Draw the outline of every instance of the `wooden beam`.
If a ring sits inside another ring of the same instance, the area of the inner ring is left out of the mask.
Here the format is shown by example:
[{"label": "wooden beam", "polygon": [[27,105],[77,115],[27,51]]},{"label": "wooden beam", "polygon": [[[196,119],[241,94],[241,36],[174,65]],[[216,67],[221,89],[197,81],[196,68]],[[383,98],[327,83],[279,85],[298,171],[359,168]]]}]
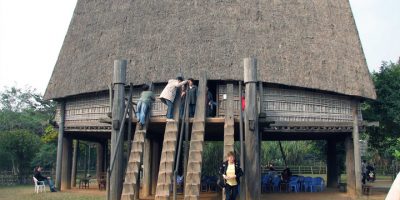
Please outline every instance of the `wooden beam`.
[{"label": "wooden beam", "polygon": [[246,103],[245,110],[245,121],[244,119],[245,127],[245,183],[246,199],[260,199],[261,193],[261,186],[260,182],[261,177],[260,168],[260,157],[259,146],[260,146],[258,125],[257,95],[256,91],[257,81],[257,62],[255,58],[244,58],[244,81],[246,88],[246,92],[245,99]]},{"label": "wooden beam", "polygon": [[160,146],[160,142],[157,140],[152,140],[152,146],[151,165],[151,177],[152,175],[151,182],[151,194],[154,195],[156,191],[157,182],[159,169],[160,157],[161,154],[160,150],[161,150]]},{"label": "wooden beam", "polygon": [[61,180],[62,160],[63,142],[64,133],[65,115],[65,107],[66,105],[64,101],[63,101],[59,103],[60,109],[60,120],[58,138],[57,155],[56,174],[56,182],[55,184],[56,188],[61,189]]},{"label": "wooden beam", "polygon": [[327,141],[327,187],[336,188],[337,186],[338,179],[337,168],[336,146],[336,140],[332,139],[328,140]]},{"label": "wooden beam", "polygon": [[[121,125],[122,120],[125,107],[125,90],[126,74],[126,70],[127,60],[114,60],[114,72],[113,74],[114,94],[112,112],[112,121],[111,144],[111,156],[115,155],[115,161],[113,170],[111,173],[110,182],[108,183],[110,187],[110,200],[119,200],[122,190],[123,168],[123,148],[118,148],[118,151],[116,151],[118,144],[122,147],[123,143],[123,139],[117,141],[118,136]],[[110,158],[111,162],[114,158]]]},{"label": "wooden beam", "polygon": [[305,122],[307,121],[302,122],[298,122],[282,121],[278,121],[273,123],[269,126],[274,127],[280,126],[297,127],[351,127],[353,126],[353,122]]},{"label": "wooden beam", "polygon": [[67,137],[64,137],[63,140],[63,151],[62,158],[63,162],[62,163],[62,167],[61,190],[64,190],[71,189],[71,180],[72,160],[72,139]]},{"label": "wooden beam", "polygon": [[356,194],[357,196],[361,196],[361,160],[360,151],[359,138],[359,134],[358,127],[359,129],[358,116],[358,108],[359,102],[357,101],[353,101],[352,104],[353,127],[352,135],[353,137],[354,153],[354,161],[356,185]]},{"label": "wooden beam", "polygon": [[[242,85],[242,81],[239,81],[239,95],[238,93],[239,99],[239,113],[240,111],[239,118],[239,126],[240,150],[240,166],[245,172],[245,168],[244,163],[245,161],[244,156],[244,150],[245,146],[244,141],[243,127],[244,119],[242,105],[242,98],[243,92]],[[242,184],[242,185],[240,188],[240,199],[245,199],[246,195],[245,185],[245,181],[243,177],[241,177],[240,180]]]},{"label": "wooden beam", "polygon": [[105,147],[104,143],[100,142],[96,144],[96,178],[99,178],[103,173],[104,175],[104,167],[103,169],[104,163],[104,145]]},{"label": "wooden beam", "polygon": [[354,157],[354,148],[352,139],[350,133],[345,139],[346,158],[346,162],[345,167],[346,165],[347,184],[347,193],[350,195],[348,196],[355,197],[356,195],[356,178],[355,174]]},{"label": "wooden beam", "polygon": [[[143,181],[142,189],[142,193],[143,197],[146,197],[150,195],[151,191],[151,142],[149,138],[145,137],[144,147],[143,152],[143,178],[142,183]],[[138,186],[140,185],[139,183]]]},{"label": "wooden beam", "polygon": [[71,183],[71,187],[76,187],[76,182],[77,166],[78,153],[79,151],[78,152],[79,144],[79,140],[75,140],[75,142],[73,144],[73,151],[72,166]]}]

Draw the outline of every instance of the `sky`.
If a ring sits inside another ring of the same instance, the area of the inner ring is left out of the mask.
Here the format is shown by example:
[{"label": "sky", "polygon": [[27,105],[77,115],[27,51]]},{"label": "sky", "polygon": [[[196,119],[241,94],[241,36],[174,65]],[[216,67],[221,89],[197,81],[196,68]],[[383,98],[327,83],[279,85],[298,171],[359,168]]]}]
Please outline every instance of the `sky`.
[{"label": "sky", "polygon": [[[23,88],[30,87],[43,95],[44,93],[56,62],[76,4],[76,0],[0,0],[0,91],[3,91],[5,87],[17,86]],[[400,0],[350,0],[351,5],[368,66],[370,71],[378,71],[382,61],[388,61],[397,62],[400,56],[400,12],[397,11],[400,6]]]}]

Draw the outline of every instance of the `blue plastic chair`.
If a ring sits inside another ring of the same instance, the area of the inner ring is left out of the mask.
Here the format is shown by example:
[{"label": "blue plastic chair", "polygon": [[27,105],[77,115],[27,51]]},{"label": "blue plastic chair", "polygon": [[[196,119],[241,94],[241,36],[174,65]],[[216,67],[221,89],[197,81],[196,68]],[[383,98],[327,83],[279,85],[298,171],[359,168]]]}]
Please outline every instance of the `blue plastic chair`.
[{"label": "blue plastic chair", "polygon": [[217,192],[217,187],[218,189],[217,185],[218,177],[214,176],[212,176],[208,178],[207,183],[208,187],[208,191]]},{"label": "blue plastic chair", "polygon": [[313,177],[304,177],[302,184],[302,186],[301,186],[304,191],[307,192],[309,190],[311,193],[312,178]]},{"label": "blue plastic chair", "polygon": [[281,180],[279,176],[274,176],[272,180],[272,191],[275,192],[275,188],[276,188],[278,192],[280,190],[280,186]]},{"label": "blue plastic chair", "polygon": [[295,176],[291,176],[293,177],[290,177],[289,182],[289,187],[290,191],[299,192],[300,186],[299,182],[299,178]]},{"label": "blue plastic chair", "polygon": [[179,193],[183,193],[183,187],[184,189],[183,184],[183,176],[179,176],[178,174],[177,179],[177,192]]},{"label": "blue plastic chair", "polygon": [[209,177],[207,176],[202,176],[201,181],[201,192],[207,192],[208,190],[208,181]]},{"label": "blue plastic chair", "polygon": [[269,191],[267,190],[271,187],[271,183],[270,181],[271,177],[269,175],[265,175],[262,177],[261,184],[262,188],[262,192],[264,192]]},{"label": "blue plastic chair", "polygon": [[298,176],[299,180],[298,178],[299,184],[299,191],[302,191],[302,188],[304,180],[304,176]]},{"label": "blue plastic chair", "polygon": [[319,187],[319,191],[322,192],[324,188],[324,180],[320,177],[315,177],[317,178],[313,178],[312,181],[311,188],[311,192],[317,192]]}]

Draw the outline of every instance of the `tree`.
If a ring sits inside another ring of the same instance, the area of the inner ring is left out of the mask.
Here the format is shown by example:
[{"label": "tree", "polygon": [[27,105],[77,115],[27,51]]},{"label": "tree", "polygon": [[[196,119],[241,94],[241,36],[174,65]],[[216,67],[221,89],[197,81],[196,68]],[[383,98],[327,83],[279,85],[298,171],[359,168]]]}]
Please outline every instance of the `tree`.
[{"label": "tree", "polygon": [[29,130],[41,136],[44,132],[44,128],[48,125],[49,121],[53,119],[55,114],[55,103],[48,101],[44,100],[40,94],[36,93],[36,91],[31,89],[20,89],[13,87],[11,87],[0,93],[0,131],[8,131],[18,129],[24,129]]},{"label": "tree", "polygon": [[40,137],[33,133],[27,130],[11,130],[13,131],[0,132],[0,150],[7,158],[9,162],[3,163],[2,162],[3,168],[11,168],[14,174],[18,175],[26,169],[31,169],[31,161],[35,155],[39,148],[41,144]]},{"label": "tree", "polygon": [[39,165],[45,168],[46,169],[51,169],[55,167],[56,162],[57,146],[53,143],[46,143],[48,144],[43,144],[39,149],[34,158],[32,159],[31,166],[37,166]]},{"label": "tree", "polygon": [[371,100],[366,101],[362,106],[363,114],[364,119],[368,121],[379,121],[379,127],[371,127],[367,128],[367,134],[370,146],[378,151],[382,155],[389,156],[395,154],[395,151],[400,145],[397,145],[400,134],[400,82],[400,60],[396,63],[383,62],[379,72],[373,72],[372,77],[374,82],[377,95],[377,99],[375,101]]},{"label": "tree", "polygon": [[[40,164],[53,165],[55,161],[54,147],[57,136],[54,129],[48,122],[54,118],[55,110],[55,103],[49,101],[45,101],[42,96],[33,89],[28,88],[24,89],[12,87],[0,92],[0,169],[7,170],[13,170],[14,174],[19,174],[27,170],[31,170],[34,164]],[[48,143],[41,147],[42,142]],[[43,135],[42,141],[40,138]]]},{"label": "tree", "polygon": [[310,164],[314,164],[314,160],[322,160],[321,156],[325,155],[322,150],[324,149],[316,148],[317,144],[315,141],[281,141],[283,152],[281,152],[278,141],[269,141],[267,142],[262,142],[261,147],[261,164],[265,166],[267,164],[272,162],[275,165],[285,165],[282,153],[284,153],[287,161],[288,165]]}]

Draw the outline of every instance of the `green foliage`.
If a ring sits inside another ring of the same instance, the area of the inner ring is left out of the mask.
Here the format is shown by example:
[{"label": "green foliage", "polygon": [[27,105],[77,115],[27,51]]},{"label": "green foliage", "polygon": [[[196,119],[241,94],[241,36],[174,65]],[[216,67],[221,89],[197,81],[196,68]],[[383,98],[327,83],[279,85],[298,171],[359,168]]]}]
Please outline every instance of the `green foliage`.
[{"label": "green foliage", "polygon": [[56,143],[58,138],[58,132],[54,129],[52,125],[49,124],[45,127],[44,134],[41,138],[42,142],[47,143]]},{"label": "green foliage", "polygon": [[218,174],[218,172],[219,168],[223,161],[223,142],[219,141],[217,142],[206,142],[204,147],[203,156],[202,175],[213,176],[219,175]]},{"label": "green foliage", "polygon": [[[282,141],[281,144],[282,144],[283,152],[286,157],[287,163],[288,165],[309,164],[313,164],[317,159],[318,161],[321,159],[321,155],[324,155],[324,151],[316,147],[316,142],[312,141]],[[278,141],[270,141],[268,142],[262,142],[261,147],[261,164],[265,166],[269,163],[274,163],[274,165],[285,165],[282,153],[280,150],[279,143]]]},{"label": "green foliage", "polygon": [[397,140],[400,136],[399,129],[400,131],[400,61],[397,63],[391,63],[383,62],[379,72],[373,72],[372,77],[375,85],[377,96],[376,102],[371,100],[365,102],[362,106],[364,120],[371,121],[379,121],[379,127],[372,127],[366,128],[370,146],[377,150],[382,155],[389,156],[396,155],[394,147],[396,146]]},{"label": "green foliage", "polygon": [[27,88],[24,89],[18,88],[14,87],[6,88],[5,92],[0,93],[0,110],[6,110],[14,112],[20,112],[30,110],[41,112],[45,112],[45,113],[54,108],[54,104],[49,101],[44,100],[41,95],[37,93],[35,89]]},{"label": "green foliage", "polygon": [[38,150],[41,144],[39,136],[27,130],[14,130],[12,131],[0,132],[0,151],[4,153],[9,159],[10,163],[2,163],[2,168],[12,168],[15,174],[21,173],[23,169],[30,169],[31,165],[31,161],[35,154]]},{"label": "green foliage", "polygon": [[44,129],[48,124],[49,120],[53,120],[55,113],[55,103],[49,101],[45,101],[40,94],[37,94],[35,90],[27,89],[24,90],[12,87],[0,93],[0,131],[8,131],[18,129],[24,129],[29,130],[35,133],[40,135],[44,133]]},{"label": "green foliage", "polygon": [[47,144],[43,144],[39,149],[32,161],[31,164],[31,166],[37,166],[39,165],[45,168],[46,169],[50,169],[55,167],[56,161],[57,147],[55,144],[51,143]]},{"label": "green foliage", "polygon": [[[32,168],[31,161],[35,159],[35,163],[41,163],[47,165],[53,165],[52,161],[56,157],[45,157],[46,153],[50,153],[47,156],[51,156],[55,153],[47,146],[42,147],[39,152],[40,146],[42,142],[39,136],[46,135],[41,139],[46,143],[53,142],[56,136],[53,128],[49,125],[49,121],[54,118],[55,110],[55,103],[49,101],[45,101],[34,89],[23,89],[12,87],[0,92],[0,169],[7,170],[12,170],[16,174],[23,173],[25,170],[30,172]],[[38,157],[34,156],[38,153]]]}]

